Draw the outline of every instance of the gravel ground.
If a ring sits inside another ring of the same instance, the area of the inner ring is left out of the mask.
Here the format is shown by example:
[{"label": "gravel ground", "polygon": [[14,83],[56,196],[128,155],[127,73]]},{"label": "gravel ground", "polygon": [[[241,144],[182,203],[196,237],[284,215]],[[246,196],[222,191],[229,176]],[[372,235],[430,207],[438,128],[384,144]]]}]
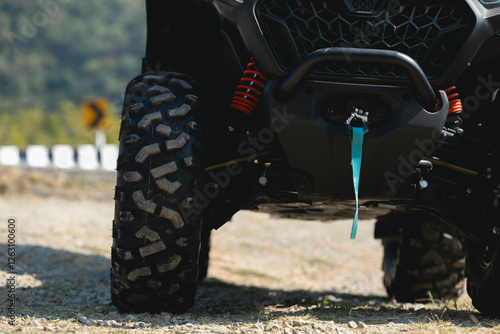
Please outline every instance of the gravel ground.
[{"label": "gravel ground", "polygon": [[387,299],[383,285],[381,268],[382,248],[379,241],[373,239],[374,221],[361,222],[356,240],[349,239],[351,221],[328,223],[270,219],[268,215],[245,211],[238,213],[232,221],[213,233],[210,267],[207,280],[199,287],[196,306],[186,315],[121,314],[110,304],[109,283],[111,224],[113,216],[112,177],[99,177],[99,183],[84,175],[69,176],[65,173],[22,171],[0,168],[0,244],[2,249],[0,278],[5,282],[11,277],[7,264],[8,218],[16,220],[16,287],[16,316],[11,326],[7,315],[8,284],[0,292],[3,303],[0,319],[0,332],[59,332],[120,333],[132,331],[139,333],[163,332],[178,333],[402,333],[500,333],[500,320],[483,317],[473,309],[467,296],[463,295],[455,302],[444,304],[437,300],[427,304],[401,304]]}]

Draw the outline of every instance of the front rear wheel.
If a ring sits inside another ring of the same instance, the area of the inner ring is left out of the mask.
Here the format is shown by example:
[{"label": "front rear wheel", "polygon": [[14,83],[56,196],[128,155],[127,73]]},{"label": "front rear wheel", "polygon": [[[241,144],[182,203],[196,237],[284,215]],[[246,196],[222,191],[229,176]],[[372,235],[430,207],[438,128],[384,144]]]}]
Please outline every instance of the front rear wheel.
[{"label": "front rear wheel", "polygon": [[143,74],[135,78],[127,88],[120,132],[120,149],[117,167],[117,181],[115,199],[115,215],[113,225],[111,288],[112,301],[123,312],[184,312],[193,305],[197,283],[199,254],[203,212],[194,205],[195,193],[203,189],[204,177],[204,163],[203,130],[200,123],[200,110],[198,99],[193,92],[193,82],[186,76],[175,73],[160,72]]},{"label": "front rear wheel", "polygon": [[384,284],[389,295],[400,302],[426,301],[434,299],[446,300],[458,297],[463,291],[463,282],[465,271],[465,244],[463,235],[455,228],[447,224],[438,217],[424,213],[405,213],[401,214],[390,214],[380,219],[378,224],[391,224],[399,227],[399,237],[395,240],[384,240],[384,258],[383,262],[384,276]]},{"label": "front rear wheel", "polygon": [[467,291],[472,300],[472,304],[481,312],[487,315],[498,317],[500,314],[500,260],[500,245],[492,246],[487,246],[475,241],[468,240],[467,245]]}]

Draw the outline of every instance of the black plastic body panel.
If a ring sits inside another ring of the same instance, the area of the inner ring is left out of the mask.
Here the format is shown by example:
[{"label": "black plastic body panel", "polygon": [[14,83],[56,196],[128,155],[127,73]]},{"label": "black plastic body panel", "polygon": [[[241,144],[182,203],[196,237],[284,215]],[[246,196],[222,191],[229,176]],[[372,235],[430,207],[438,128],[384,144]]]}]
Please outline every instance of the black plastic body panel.
[{"label": "black plastic body panel", "polygon": [[143,62],[143,72],[150,71],[175,71],[192,75],[198,78],[211,78],[216,81],[220,78],[216,74],[223,65],[224,61],[222,44],[223,40],[220,34],[220,18],[212,5],[203,0],[146,0],[147,20],[147,34],[146,55]]},{"label": "black plastic body panel", "polygon": [[[278,83],[274,81],[268,85],[265,95],[267,108],[286,112],[290,116],[289,123],[277,132],[288,162],[296,172],[311,178],[312,189],[296,189],[305,197],[329,197],[346,199],[354,197],[352,181],[351,152],[350,138],[341,120],[345,120],[349,115],[352,105],[361,106],[374,114],[369,116],[369,123],[373,124],[376,110],[370,110],[370,106],[375,107],[375,100],[387,107],[388,120],[374,127],[369,125],[369,132],[364,137],[363,160],[360,181],[360,196],[367,198],[390,198],[396,195],[402,180],[411,175],[415,166],[425,154],[430,154],[430,145],[425,145],[432,139],[437,140],[446,119],[448,106],[447,102],[439,112],[429,112],[423,109],[418,101],[409,92],[408,88],[391,86],[346,84],[314,81],[305,82],[305,87],[293,98],[284,104],[275,100],[272,93]],[[325,110],[329,104],[346,98],[347,104],[340,106],[338,122],[325,116]]]}]

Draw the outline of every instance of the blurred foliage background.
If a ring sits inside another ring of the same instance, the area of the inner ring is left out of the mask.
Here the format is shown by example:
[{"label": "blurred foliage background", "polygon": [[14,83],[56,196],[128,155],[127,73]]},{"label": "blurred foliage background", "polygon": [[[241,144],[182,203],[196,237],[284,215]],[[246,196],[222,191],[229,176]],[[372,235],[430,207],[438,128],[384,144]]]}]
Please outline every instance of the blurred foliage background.
[{"label": "blurred foliage background", "polygon": [[108,142],[117,142],[121,104],[127,82],[140,72],[141,61],[145,48],[146,26],[145,5],[143,0],[108,0],[104,1],[90,0],[85,1],[67,0],[11,1],[0,2],[0,110],[0,145],[17,145],[23,147],[30,144],[52,145],[57,144],[79,144],[93,142],[93,131],[85,128],[83,124],[80,103],[86,99],[105,97],[111,102],[112,110],[107,131]]}]

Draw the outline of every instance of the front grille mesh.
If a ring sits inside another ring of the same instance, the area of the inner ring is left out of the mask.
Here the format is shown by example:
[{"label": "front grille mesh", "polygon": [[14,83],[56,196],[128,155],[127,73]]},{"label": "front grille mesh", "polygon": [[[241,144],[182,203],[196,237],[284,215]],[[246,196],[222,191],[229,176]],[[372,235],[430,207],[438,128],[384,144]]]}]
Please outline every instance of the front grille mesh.
[{"label": "front grille mesh", "polygon": [[375,9],[376,1],[374,0],[349,0],[349,3],[351,6],[355,11],[370,12]]},{"label": "front grille mesh", "polygon": [[[259,23],[269,47],[283,70],[291,71],[309,54],[317,49],[329,47],[348,47],[393,50],[405,53],[417,61],[430,80],[437,78],[444,70],[469,35],[474,25],[474,16],[461,0],[399,0],[396,7],[388,4],[394,1],[378,0],[286,0],[262,0],[257,4],[256,12]],[[339,63],[335,64],[327,63],[317,67],[313,72],[339,76],[357,76],[398,79],[406,77],[405,71],[389,65],[383,66]]]}]

